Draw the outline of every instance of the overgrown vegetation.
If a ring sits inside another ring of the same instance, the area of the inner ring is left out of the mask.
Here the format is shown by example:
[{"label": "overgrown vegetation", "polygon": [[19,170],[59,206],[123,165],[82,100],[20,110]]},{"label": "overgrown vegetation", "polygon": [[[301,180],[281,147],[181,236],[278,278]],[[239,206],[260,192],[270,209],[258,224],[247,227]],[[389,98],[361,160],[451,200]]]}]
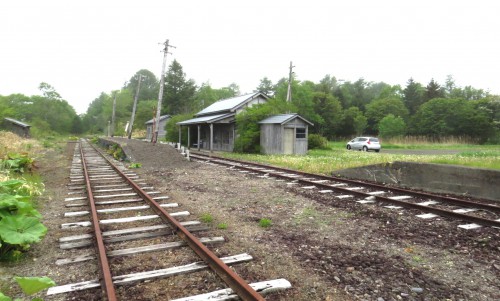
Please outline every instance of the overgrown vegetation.
[{"label": "overgrown vegetation", "polygon": [[120,145],[118,144],[111,144],[113,145],[109,145],[107,152],[108,154],[112,155],[114,159],[121,161],[123,161],[125,158],[126,157]]},{"label": "overgrown vegetation", "polygon": [[382,152],[378,153],[360,152],[347,151],[345,148],[345,141],[340,142],[329,142],[329,149],[320,149],[310,150],[307,156],[275,155],[246,154],[232,153],[221,153],[222,156],[264,163],[295,169],[308,172],[329,175],[336,170],[363,166],[372,164],[387,163],[397,161],[405,161],[450,164],[493,169],[500,169],[500,150],[497,145],[482,145],[479,150],[477,145],[457,145],[453,144],[441,145],[437,145],[430,143],[425,143],[414,145],[402,145],[398,144],[392,145],[383,142],[383,148],[439,149],[444,149],[448,148],[457,149],[462,149],[463,152],[453,155],[414,155],[392,154]]},{"label": "overgrown vegetation", "polygon": [[32,171],[34,160],[27,154],[20,154],[12,152],[0,160],[0,260],[5,261],[15,261],[20,259],[24,253],[30,248],[31,244],[39,242],[44,236],[47,230],[40,221],[41,215],[34,207],[32,197],[40,195],[43,191],[43,184],[37,181],[35,177],[26,177],[32,181],[29,181],[22,177],[23,173]]},{"label": "overgrown vegetation", "polygon": [[[14,279],[25,295],[31,296],[41,291],[56,285],[56,284],[51,278],[47,277],[14,277]],[[0,301],[12,301],[12,299],[0,292]],[[42,301],[42,298],[35,298],[31,301]],[[17,299],[17,298],[13,301],[20,301],[25,299]]]}]

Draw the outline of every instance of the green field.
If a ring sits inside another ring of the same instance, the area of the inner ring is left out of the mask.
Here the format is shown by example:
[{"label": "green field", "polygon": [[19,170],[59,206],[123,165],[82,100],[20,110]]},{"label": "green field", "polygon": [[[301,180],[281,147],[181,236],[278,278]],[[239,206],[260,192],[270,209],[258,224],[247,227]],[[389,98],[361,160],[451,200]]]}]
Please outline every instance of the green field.
[{"label": "green field", "polygon": [[[461,165],[465,166],[494,169],[500,170],[500,145],[494,145],[441,144],[409,144],[405,145],[397,144],[383,144],[383,150],[379,153],[371,152],[349,151],[345,150],[345,142],[329,142],[329,149],[321,150],[310,150],[306,156],[283,155],[270,155],[227,153],[221,154],[225,157],[258,162],[314,173],[325,174],[329,174],[333,171],[349,168],[381,163],[388,163],[396,161],[406,161]],[[458,154],[436,154],[431,155],[397,154],[385,153],[386,148],[388,150],[397,149],[420,150],[458,150]]]}]

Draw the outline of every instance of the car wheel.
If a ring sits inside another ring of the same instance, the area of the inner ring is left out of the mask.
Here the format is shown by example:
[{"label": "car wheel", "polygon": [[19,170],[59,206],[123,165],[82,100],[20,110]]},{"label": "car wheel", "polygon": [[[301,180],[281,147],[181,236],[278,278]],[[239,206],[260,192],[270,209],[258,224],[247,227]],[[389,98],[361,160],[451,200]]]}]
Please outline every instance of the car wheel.
[{"label": "car wheel", "polygon": [[349,145],[347,145],[347,150],[351,150],[351,146]]},{"label": "car wheel", "polygon": [[365,146],[363,146],[363,151],[367,152],[368,150],[369,149]]},{"label": "car wheel", "polygon": [[376,153],[377,151],[377,153],[381,151],[379,150],[375,150]]}]

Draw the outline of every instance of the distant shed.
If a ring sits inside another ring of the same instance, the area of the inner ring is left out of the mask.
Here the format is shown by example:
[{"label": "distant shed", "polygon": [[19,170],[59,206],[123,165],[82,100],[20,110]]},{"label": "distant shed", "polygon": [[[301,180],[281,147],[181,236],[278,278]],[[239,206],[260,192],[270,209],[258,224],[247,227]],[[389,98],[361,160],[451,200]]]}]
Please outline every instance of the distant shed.
[{"label": "distant shed", "polygon": [[[165,138],[166,134],[166,132],[165,128],[166,124],[171,117],[170,115],[161,115],[160,118],[158,135],[157,139],[161,139]],[[153,135],[153,123],[154,119],[151,119],[145,123],[147,131],[147,135],[146,138],[147,140],[151,140]]]},{"label": "distant shed", "polygon": [[30,128],[31,126],[27,124],[17,120],[10,118],[4,118],[2,125],[2,129],[13,132],[19,136],[26,138],[30,138]]},{"label": "distant shed", "polygon": [[261,130],[260,139],[261,152],[265,154],[306,154],[308,149],[308,126],[313,124],[294,112],[293,114],[284,114],[271,116],[259,122]]}]

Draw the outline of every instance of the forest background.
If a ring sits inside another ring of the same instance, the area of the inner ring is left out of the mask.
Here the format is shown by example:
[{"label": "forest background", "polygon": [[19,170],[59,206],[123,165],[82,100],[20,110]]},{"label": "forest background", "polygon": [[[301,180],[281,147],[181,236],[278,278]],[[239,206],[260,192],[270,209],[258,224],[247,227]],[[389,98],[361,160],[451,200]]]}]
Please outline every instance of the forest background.
[{"label": "forest background", "polygon": [[[449,75],[442,85],[432,78],[426,85],[409,78],[405,87],[380,82],[369,82],[362,78],[354,82],[338,80],[335,76],[327,75],[318,82],[300,80],[295,73],[292,78],[292,103],[285,103],[289,79],[283,78],[274,83],[266,77],[261,79],[254,91],[261,91],[272,98],[267,105],[252,109],[244,118],[250,120],[272,114],[296,112],[315,124],[309,131],[335,141],[361,135],[377,135],[384,138],[408,136],[424,136],[436,141],[451,137],[460,137],[471,143],[500,144],[500,96],[471,86],[460,87],[456,85],[453,76]],[[0,97],[0,120],[7,116],[31,124],[33,137],[63,134],[107,134],[108,125],[111,120],[113,100],[116,96],[116,135],[125,135],[125,125],[130,119],[139,76],[143,76],[139,92],[134,129],[145,130],[144,122],[155,117],[160,81],[151,71],[143,69],[138,71],[119,89],[98,95],[84,114],[78,115],[68,102],[59,95],[54,87],[47,83],[40,83],[41,95],[27,96],[19,93]],[[166,73],[161,113],[171,115],[170,129],[175,128],[175,123],[192,117],[198,111],[219,100],[240,95],[239,87],[235,82],[221,88],[213,88],[209,81],[198,85],[184,73],[182,66],[177,60],[173,60]],[[244,123],[243,118],[238,118],[237,123]],[[173,135],[177,137],[176,130]]]}]

